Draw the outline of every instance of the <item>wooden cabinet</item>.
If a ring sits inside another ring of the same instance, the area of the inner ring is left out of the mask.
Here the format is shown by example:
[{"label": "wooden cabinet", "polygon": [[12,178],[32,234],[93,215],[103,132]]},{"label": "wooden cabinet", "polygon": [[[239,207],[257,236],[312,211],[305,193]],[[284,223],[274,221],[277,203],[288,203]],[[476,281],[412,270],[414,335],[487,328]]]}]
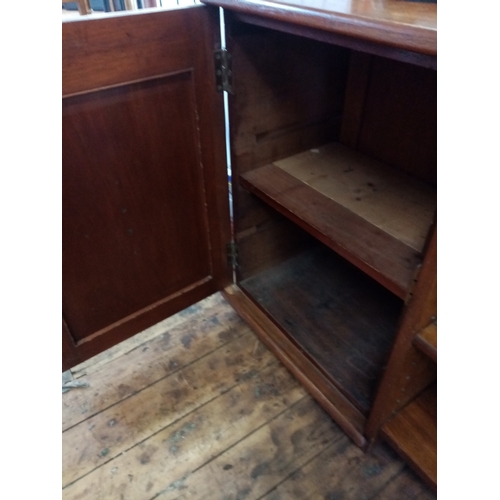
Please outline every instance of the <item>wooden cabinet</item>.
[{"label": "wooden cabinet", "polygon": [[[435,485],[435,445],[413,449],[397,437],[419,432],[435,437],[435,362],[431,338],[436,329],[436,52],[435,5],[400,2],[341,2],[304,6],[292,3],[207,0],[209,4],[225,7],[228,58],[220,51],[218,9],[206,6],[63,24],[63,342],[67,368],[222,288],[228,300],[270,348],[359,446],[366,447],[380,435],[389,441]],[[223,100],[217,89],[223,80],[230,86],[229,105],[233,216],[230,226],[224,145]]]}]

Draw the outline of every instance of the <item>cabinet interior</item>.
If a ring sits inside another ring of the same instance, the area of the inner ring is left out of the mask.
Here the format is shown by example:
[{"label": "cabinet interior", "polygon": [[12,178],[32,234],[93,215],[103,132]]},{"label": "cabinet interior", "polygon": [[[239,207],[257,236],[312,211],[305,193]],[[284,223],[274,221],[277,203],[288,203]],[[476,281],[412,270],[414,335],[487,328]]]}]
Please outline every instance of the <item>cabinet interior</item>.
[{"label": "cabinet interior", "polygon": [[238,252],[237,279],[240,287],[341,392],[362,415],[368,415],[401,318],[402,311],[425,251],[436,211],[436,72],[430,69],[367,54],[297,36],[229,20],[228,48],[233,58],[233,87],[235,95],[230,97],[230,114],[234,209],[234,229]]}]

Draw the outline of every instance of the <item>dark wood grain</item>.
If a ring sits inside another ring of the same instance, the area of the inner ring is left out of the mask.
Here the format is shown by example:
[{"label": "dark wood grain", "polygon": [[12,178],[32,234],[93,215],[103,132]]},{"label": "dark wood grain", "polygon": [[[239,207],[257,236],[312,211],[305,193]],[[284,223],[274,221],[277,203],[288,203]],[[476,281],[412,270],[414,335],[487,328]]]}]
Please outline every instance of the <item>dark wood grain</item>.
[{"label": "dark wood grain", "polygon": [[344,144],[383,162],[406,172],[432,185],[436,185],[437,147],[436,111],[437,99],[437,81],[435,72],[358,52],[352,52],[350,60],[350,65],[340,140]]},{"label": "dark wood grain", "polygon": [[290,175],[274,165],[269,165],[249,172],[240,177],[242,186],[258,196],[277,210],[285,215],[325,244],[353,263],[401,298],[405,298],[413,278],[416,267],[420,260],[419,253],[401,241],[378,228],[359,216]]},{"label": "dark wood grain", "polygon": [[340,139],[341,143],[355,150],[358,144],[359,132],[361,128],[366,95],[368,87],[372,58],[370,55],[360,52],[351,52],[348,78],[345,97],[344,109]]},{"label": "dark wood grain", "polygon": [[224,246],[229,240],[228,194],[225,167],[222,96],[215,91],[211,50],[217,37],[217,20],[212,9],[199,7],[177,11],[150,13],[64,24],[63,29],[63,177],[63,305],[64,317],[82,357],[89,357],[225,286],[230,280]]},{"label": "dark wood grain", "polygon": [[437,55],[437,6],[433,4],[381,0],[367,2],[363,0],[355,0],[348,2],[340,0],[332,0],[326,3],[321,0],[309,1],[306,6],[301,0],[288,0],[284,1],[270,0],[251,1],[247,0],[202,0],[208,4],[217,5],[229,10],[262,18],[284,22],[299,26],[317,29],[374,43],[430,55]]},{"label": "dark wood grain", "polygon": [[363,434],[363,430],[366,420],[362,413],[347,399],[316,364],[310,360],[290,337],[285,330],[276,325],[256,304],[251,296],[236,286],[225,288],[223,295],[243,319],[253,330],[260,339],[279,359],[358,446],[363,447],[367,444]]},{"label": "dark wood grain", "polygon": [[428,389],[403,409],[391,420],[382,427],[382,434],[395,448],[402,456],[408,460],[428,483],[435,488],[437,484],[437,389],[435,385]]},{"label": "dark wood grain", "polygon": [[361,411],[367,413],[373,401],[383,365],[387,360],[395,333],[402,302],[361,272],[326,248],[321,247],[303,253],[259,274],[243,281],[240,285],[289,336],[299,347]]},{"label": "dark wood grain", "polygon": [[[407,172],[424,181],[435,185],[437,172],[437,73],[430,70],[378,57],[372,57],[363,110],[363,118],[360,124],[356,149],[363,153],[384,163]],[[361,74],[358,79],[364,79]]]},{"label": "dark wood grain", "polygon": [[[191,145],[198,143],[192,73],[181,73],[176,75],[136,84],[65,99],[63,103],[63,212],[64,255],[63,264],[64,311],[72,333],[79,340],[211,275],[208,232],[205,219],[201,162]],[[173,120],[175,127],[167,128],[166,120]],[[178,108],[177,102],[182,102],[186,109]]]},{"label": "dark wood grain", "polygon": [[237,279],[241,281],[282,262],[287,259],[307,249],[314,240],[310,235],[284,217],[278,218],[258,226],[252,230],[237,236],[238,259]]}]

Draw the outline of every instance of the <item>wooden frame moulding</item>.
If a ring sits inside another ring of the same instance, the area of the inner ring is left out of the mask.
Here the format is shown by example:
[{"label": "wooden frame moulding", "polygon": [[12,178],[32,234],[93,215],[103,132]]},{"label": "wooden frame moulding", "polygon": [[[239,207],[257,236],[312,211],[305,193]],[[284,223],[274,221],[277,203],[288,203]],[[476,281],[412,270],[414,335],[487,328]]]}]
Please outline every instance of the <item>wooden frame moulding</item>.
[{"label": "wooden frame moulding", "polygon": [[419,4],[399,2],[377,5],[376,10],[370,11],[371,7],[361,0],[354,0],[347,9],[340,5],[326,11],[322,4],[305,7],[302,2],[295,4],[293,0],[288,4],[270,1],[226,0],[203,0],[204,3],[220,6],[231,11],[233,16],[245,22],[287,32],[341,46],[428,67],[436,67],[437,41],[436,18],[436,6],[431,4]]}]

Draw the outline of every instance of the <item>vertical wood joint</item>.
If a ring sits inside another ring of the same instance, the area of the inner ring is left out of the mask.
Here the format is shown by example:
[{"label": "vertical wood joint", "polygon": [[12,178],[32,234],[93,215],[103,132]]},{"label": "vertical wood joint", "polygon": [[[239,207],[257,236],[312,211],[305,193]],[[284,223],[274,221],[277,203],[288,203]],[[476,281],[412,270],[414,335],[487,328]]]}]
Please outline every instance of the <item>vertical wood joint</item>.
[{"label": "vertical wood joint", "polygon": [[349,67],[347,82],[347,86],[340,137],[340,142],[345,145],[354,149],[357,149],[360,134],[362,125],[366,98],[368,91],[372,62],[373,56],[365,53],[356,52],[352,52]]}]

